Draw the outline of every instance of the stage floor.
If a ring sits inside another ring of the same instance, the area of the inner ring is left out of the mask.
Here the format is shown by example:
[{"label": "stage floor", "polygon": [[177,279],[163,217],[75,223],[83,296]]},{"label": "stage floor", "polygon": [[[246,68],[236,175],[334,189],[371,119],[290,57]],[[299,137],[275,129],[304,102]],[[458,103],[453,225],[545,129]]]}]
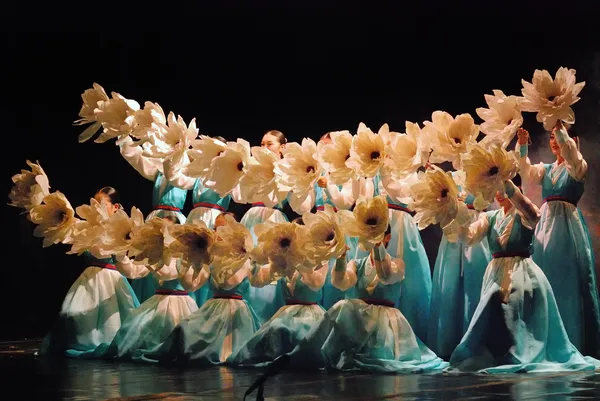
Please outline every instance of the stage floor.
[{"label": "stage floor", "polygon": [[[262,370],[240,370],[217,367],[205,370],[190,369],[184,370],[130,363],[114,363],[101,361],[49,360],[36,358],[33,354],[39,345],[38,341],[25,342],[0,343],[0,398],[4,400],[28,399],[49,401],[56,400],[122,400],[135,401],[147,400],[176,401],[242,400],[246,390],[260,374]],[[309,400],[361,401],[376,400],[511,400],[569,400],[600,399],[600,373],[525,374],[496,376],[485,375],[373,375],[367,374],[283,373],[266,381],[264,396],[266,400],[304,401]],[[256,400],[256,392],[246,400]]]}]

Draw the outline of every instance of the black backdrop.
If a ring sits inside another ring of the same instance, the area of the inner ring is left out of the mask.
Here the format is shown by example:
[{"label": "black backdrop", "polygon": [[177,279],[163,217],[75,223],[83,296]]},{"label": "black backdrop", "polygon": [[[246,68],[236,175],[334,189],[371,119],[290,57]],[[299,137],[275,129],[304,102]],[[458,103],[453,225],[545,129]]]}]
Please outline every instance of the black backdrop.
[{"label": "black backdrop", "polygon": [[[72,126],[81,105],[80,93],[96,82],[142,104],[147,100],[158,102],[166,112],[173,110],[188,121],[194,116],[201,133],[223,136],[231,140],[241,136],[256,145],[265,130],[280,129],[294,142],[308,136],[316,140],[325,131],[347,129],[353,132],[362,120],[375,131],[386,121],[395,132],[404,130],[404,121],[423,122],[437,109],[459,114],[484,106],[483,94],[499,88],[510,94],[520,94],[520,78],[530,79],[536,67],[555,71],[560,65],[577,69],[578,80],[588,81],[580,103],[575,106],[579,131],[591,169],[583,204],[596,244],[600,244],[596,192],[598,177],[595,168],[600,92],[600,60],[594,27],[597,14],[590,4],[543,2],[450,4],[440,5],[430,2],[374,10],[349,0],[342,9],[324,1],[319,7],[287,1],[270,8],[265,1],[244,8],[225,1],[220,8],[200,6],[184,10],[168,4],[142,10],[85,10],[86,33],[64,24],[72,16],[53,7],[21,2],[8,5],[2,42],[2,135],[3,145],[1,193],[9,194],[11,176],[25,166],[25,159],[39,160],[49,176],[52,189],[63,191],[75,206],[86,202],[96,189],[109,184],[120,189],[126,209],[136,204],[146,215],[150,210],[152,184],[141,177],[120,157],[114,144],[76,143],[81,128]],[[65,255],[64,245],[42,249],[40,240],[32,237],[33,226],[12,207],[1,208],[3,235],[2,298],[3,338],[42,336],[54,319],[66,291],[83,268],[78,257]],[[543,129],[528,115],[525,126],[532,132],[535,152],[549,161]],[[421,232],[433,267],[441,233],[436,227]],[[131,23],[142,24],[146,31],[116,32],[111,23],[131,28]],[[171,24],[185,28],[187,33],[172,33]]]}]

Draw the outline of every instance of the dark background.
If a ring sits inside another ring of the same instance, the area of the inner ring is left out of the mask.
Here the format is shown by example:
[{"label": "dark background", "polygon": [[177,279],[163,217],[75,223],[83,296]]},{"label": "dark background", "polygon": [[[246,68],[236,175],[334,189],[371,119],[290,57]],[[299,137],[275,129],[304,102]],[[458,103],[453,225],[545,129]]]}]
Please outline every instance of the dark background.
[{"label": "dark background", "polygon": [[[497,89],[519,96],[522,78],[530,80],[536,68],[555,72],[560,65],[576,69],[578,81],[588,81],[575,108],[583,155],[591,165],[582,205],[597,247],[600,243],[597,164],[600,93],[600,57],[596,26],[599,13],[593,2],[429,2],[373,8],[354,1],[321,3],[281,1],[275,6],[259,1],[243,6],[230,1],[208,7],[204,1],[189,10],[170,3],[132,7],[95,5],[96,9],[56,10],[56,4],[10,3],[3,9],[2,60],[1,132],[3,144],[0,193],[9,194],[11,176],[25,166],[25,160],[39,160],[50,179],[51,188],[65,193],[74,206],[86,203],[97,189],[108,184],[120,189],[126,210],[134,205],[150,213],[152,183],[141,177],[121,158],[113,142],[102,144],[76,142],[82,128],[71,126],[81,106],[80,94],[94,82],[141,103],[149,99],[189,120],[195,116],[200,133],[225,136],[229,141],[241,136],[257,146],[265,130],[280,129],[294,142],[308,136],[316,140],[326,131],[347,129],[354,133],[361,120],[375,131],[386,121],[394,131],[404,131],[404,120],[422,123],[435,110],[444,110],[454,115],[469,112],[475,117],[475,108],[485,106],[483,95]],[[41,240],[32,236],[33,227],[14,207],[2,206],[3,254],[1,303],[4,323],[0,338],[42,337],[55,317],[66,291],[84,267],[78,257],[65,255],[66,246],[41,247]],[[532,161],[552,161],[542,127],[527,113],[525,126],[533,137]],[[421,232],[433,267],[441,233],[437,227]],[[174,33],[172,26],[186,31]],[[86,26],[73,27],[74,21]]]}]

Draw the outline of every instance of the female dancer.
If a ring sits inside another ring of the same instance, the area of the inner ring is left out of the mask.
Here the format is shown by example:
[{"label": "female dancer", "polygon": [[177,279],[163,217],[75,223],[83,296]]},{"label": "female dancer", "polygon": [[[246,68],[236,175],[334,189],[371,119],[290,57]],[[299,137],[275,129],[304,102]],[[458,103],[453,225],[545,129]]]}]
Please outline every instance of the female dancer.
[{"label": "female dancer", "polygon": [[487,237],[493,257],[486,270],[483,282],[481,298],[466,334],[451,356],[450,371],[474,371],[482,373],[508,373],[538,371],[591,370],[600,365],[600,361],[583,357],[569,340],[550,285],[543,272],[530,257],[535,226],[540,218],[540,210],[509,180],[505,184],[505,195],[499,192],[496,197],[501,209],[480,214],[478,220],[460,232],[461,240],[470,245]]},{"label": "female dancer", "polygon": [[[143,177],[154,183],[152,204],[154,209],[147,217],[147,220],[157,217],[175,216],[181,224],[185,223],[185,217],[181,212],[187,196],[187,191],[173,186],[168,182],[163,173],[163,161],[159,159],[154,159],[143,156],[143,150],[140,146],[134,145],[130,136],[120,144],[120,153],[130,165]],[[154,279],[150,276],[132,281],[132,287],[141,302],[145,301],[149,298],[154,295],[156,288]]]},{"label": "female dancer", "polygon": [[[285,304],[282,293],[278,289],[277,282],[273,282],[261,288],[255,287],[249,287],[247,299],[258,317],[261,324],[269,320],[278,309]],[[268,221],[279,222],[287,222],[288,219],[282,210],[283,204],[272,208],[268,208],[262,203],[254,203],[250,209],[246,212],[240,222],[251,231],[254,242],[256,246],[257,238],[254,232],[254,227],[258,224]],[[273,153],[281,155],[281,151],[287,142],[286,138],[282,132],[275,130],[271,130],[264,134],[261,142],[261,146],[267,148]]]},{"label": "female dancer", "polygon": [[[109,345],[122,324],[139,304],[138,300],[126,278],[115,268],[121,263],[114,258],[98,259],[86,252],[84,258],[87,267],[70,288],[63,302],[58,319],[52,330],[43,340],[39,353],[41,355],[64,355],[77,358],[84,358],[93,355],[98,347],[105,347]],[[110,214],[114,213],[120,206],[117,191],[111,187],[106,187],[99,190],[94,197],[98,202],[105,204]]]},{"label": "female dancer", "polygon": [[292,354],[291,363],[296,366],[308,367],[325,365],[326,368],[346,371],[357,370],[376,372],[403,373],[427,372],[444,369],[448,364],[439,358],[420,341],[400,311],[394,307],[404,273],[404,263],[399,259],[392,259],[385,249],[392,235],[388,232],[383,242],[377,246],[368,257],[352,261],[347,265],[344,257],[337,261],[333,276],[334,285],[342,291],[355,286],[358,299],[345,299],[334,305],[326,314],[318,326],[310,332]]},{"label": "female dancer", "polygon": [[[448,358],[459,343],[466,331],[479,301],[485,269],[491,259],[491,255],[486,237],[472,246],[466,246],[460,242],[450,243],[444,235],[439,246],[433,276],[433,283],[427,344],[439,355],[443,358]],[[480,213],[473,208],[474,195],[467,194],[464,201],[469,209],[472,222],[476,221]]]},{"label": "female dancer", "polygon": [[555,163],[531,165],[527,156],[529,136],[527,130],[519,129],[517,149],[520,155],[521,170],[525,181],[529,184],[541,185],[544,202],[541,208],[541,219],[536,230],[533,248],[533,260],[545,273],[557,299],[561,317],[571,341],[582,353],[600,358],[600,305],[597,286],[594,255],[589,232],[583,216],[577,204],[584,192],[584,181],[587,171],[587,164],[578,149],[576,143],[559,120],[550,135],[550,147],[556,158]]}]

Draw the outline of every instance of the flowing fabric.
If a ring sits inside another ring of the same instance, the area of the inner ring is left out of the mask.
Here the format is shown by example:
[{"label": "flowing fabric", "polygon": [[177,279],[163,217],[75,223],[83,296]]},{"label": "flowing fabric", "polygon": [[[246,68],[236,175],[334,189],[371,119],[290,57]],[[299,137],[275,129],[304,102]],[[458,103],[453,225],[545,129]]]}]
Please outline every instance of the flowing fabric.
[{"label": "flowing fabric", "polygon": [[139,306],[139,302],[127,280],[122,274],[112,268],[98,267],[101,265],[108,266],[116,264],[114,259],[97,259],[87,253],[83,255],[88,266],[70,288],[63,302],[59,316],[51,332],[44,338],[39,353],[43,355],[63,355],[76,358],[87,358],[93,355],[99,347],[105,347],[110,344],[124,321],[128,319],[135,308]]}]

